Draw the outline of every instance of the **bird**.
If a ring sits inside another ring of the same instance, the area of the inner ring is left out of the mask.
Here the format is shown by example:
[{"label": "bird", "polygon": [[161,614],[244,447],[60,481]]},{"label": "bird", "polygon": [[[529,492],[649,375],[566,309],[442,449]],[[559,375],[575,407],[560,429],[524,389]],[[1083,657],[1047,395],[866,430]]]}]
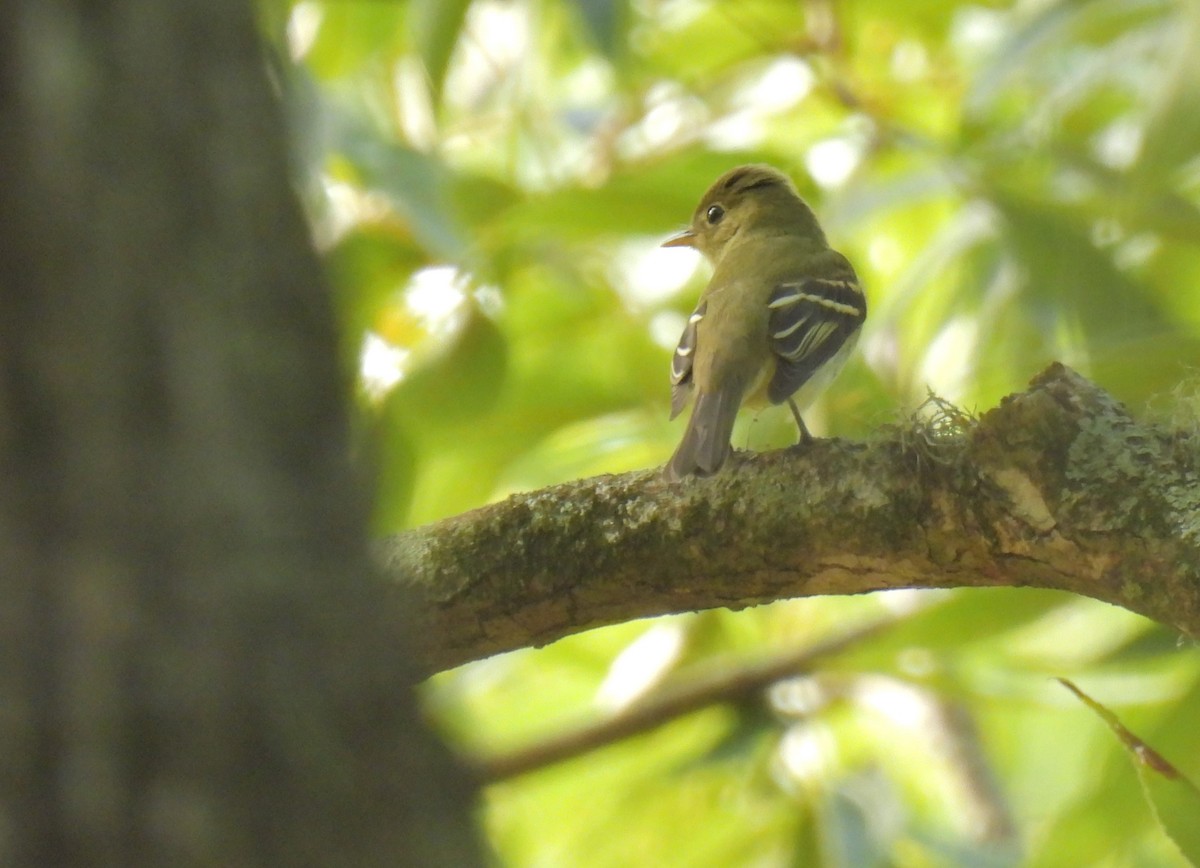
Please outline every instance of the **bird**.
[{"label": "bird", "polygon": [[715,474],[726,463],[732,450],[730,439],[736,415],[743,403],[765,399],[774,405],[787,402],[798,426],[800,444],[813,440],[800,414],[833,380],[855,347],[867,314],[866,298],[852,265],[842,254],[830,248],[818,220],[786,174],[764,163],[733,167],[714,182],[700,200],[687,229],[665,240],[662,247],[692,247],[713,265],[713,274],[688,320],[673,355],[671,367],[671,420],[681,413],[694,393],[694,405],[682,439],[666,466],[665,475],[670,481]]}]

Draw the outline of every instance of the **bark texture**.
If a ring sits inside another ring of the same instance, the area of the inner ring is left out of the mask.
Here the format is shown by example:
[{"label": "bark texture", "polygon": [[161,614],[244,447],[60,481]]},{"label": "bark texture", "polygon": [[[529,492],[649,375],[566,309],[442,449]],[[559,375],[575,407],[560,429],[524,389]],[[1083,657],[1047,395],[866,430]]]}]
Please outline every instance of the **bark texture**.
[{"label": "bark texture", "polygon": [[144,865],[478,865],[467,811],[469,791],[420,722],[410,688],[417,671],[404,649],[404,600],[373,569],[366,543],[366,504],[346,459],[347,437],[330,302],[290,185],[281,118],[268,84],[252,7],[242,0],[190,3],[161,0],[14,0],[0,5],[0,481],[0,865]]},{"label": "bark texture", "polygon": [[379,554],[394,579],[417,587],[426,602],[428,660],[439,669],[521,646],[539,645],[587,628],[639,617],[715,607],[741,608],[783,598],[915,587],[1031,586],[1076,592],[1137,611],[1193,637],[1200,634],[1200,447],[1192,432],[1171,432],[1140,423],[1102,389],[1059,364],[976,421],[960,419],[954,425],[896,427],[863,444],[831,439],[779,452],[737,455],[733,468],[714,477],[667,484],[656,470],[594,478],[531,493],[386,539]]}]

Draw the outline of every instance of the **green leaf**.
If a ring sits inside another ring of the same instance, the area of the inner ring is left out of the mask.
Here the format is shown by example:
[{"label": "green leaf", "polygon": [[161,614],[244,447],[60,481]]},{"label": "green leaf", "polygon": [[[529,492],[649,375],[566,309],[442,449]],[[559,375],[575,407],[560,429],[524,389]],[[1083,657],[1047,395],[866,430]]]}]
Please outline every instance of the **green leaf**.
[{"label": "green leaf", "polygon": [[342,2],[320,3],[321,19],[315,40],[305,58],[306,64],[320,79],[337,79],[361,72],[368,62],[397,49],[403,33],[408,4],[393,2]]},{"label": "green leaf", "polygon": [[1162,26],[1165,53],[1169,60],[1167,75],[1163,75],[1158,93],[1154,94],[1141,164],[1152,174],[1170,176],[1182,163],[1195,158],[1200,150],[1200,113],[1195,110],[1200,103],[1200,62],[1195,48],[1200,37],[1200,3],[1180,3],[1178,18],[1167,19]]},{"label": "green leaf", "polygon": [[411,239],[402,237],[391,227],[366,225],[348,233],[326,256],[326,265],[335,288],[334,296],[343,330],[343,342],[347,352],[357,353],[364,334],[377,322],[379,312],[416,269],[428,262],[424,253],[413,245]]},{"label": "green leaf", "polygon": [[[1033,202],[998,192],[994,200],[1006,218],[1004,238],[1026,273],[1020,303],[1009,310],[1039,332],[1046,347],[1068,362],[1082,366],[1087,373],[1124,400],[1144,399],[1154,391],[1169,388],[1183,372],[1183,360],[1200,358],[1200,341],[1169,314],[1152,292],[1132,275],[1117,268],[1107,250],[1099,249],[1085,233],[1086,227],[1040,202]],[[1140,364],[1131,367],[1128,360],[1137,358]]]},{"label": "green leaf", "polygon": [[664,74],[690,85],[730,73],[742,61],[760,58],[788,45],[790,34],[802,34],[805,30],[804,6],[796,3],[782,3],[777,0],[738,0],[737,3],[718,2],[709,4],[710,13],[663,16],[667,26],[646,27],[638,36],[638,55]]},{"label": "green leaf", "polygon": [[567,424],[549,433],[533,444],[505,470],[500,479],[503,488],[510,490],[530,490],[552,484],[562,479],[578,478],[645,468],[661,462],[672,446],[661,438],[662,426],[659,419],[649,417],[645,412],[631,412],[594,417]]},{"label": "green leaf", "polygon": [[[857,778],[848,778],[825,794],[823,816],[825,864],[842,868],[883,868],[891,862],[888,858],[889,841],[881,839],[881,823],[872,822],[871,808],[878,810],[884,806],[893,811],[900,810],[894,803],[896,795],[879,772],[869,772]],[[861,791],[870,791],[873,804],[865,806]]]},{"label": "green leaf", "polygon": [[513,438],[511,424],[497,422],[493,410],[508,375],[508,346],[503,334],[489,317],[472,308],[463,327],[436,356],[417,368],[389,393],[380,414],[381,439],[379,461],[381,481],[378,528],[391,531],[413,523],[423,523],[479,505],[491,495],[497,470],[507,464],[520,441]]},{"label": "green leaf", "polygon": [[628,4],[623,0],[576,0],[576,5],[589,31],[604,54],[610,58],[614,58],[623,45],[624,28]]},{"label": "green leaf", "polygon": [[405,218],[412,233],[432,254],[446,261],[462,261],[467,249],[467,240],[451,206],[450,194],[452,175],[443,163],[427,155],[387,139],[350,115],[342,115],[337,137],[339,149],[358,171],[366,186],[384,193],[400,215]]},{"label": "green leaf", "polygon": [[712,180],[738,163],[763,161],[765,155],[745,153],[717,154],[693,149],[660,163],[628,169],[615,175],[600,187],[571,186],[530,197],[506,215],[506,227],[519,238],[543,236],[550,232],[562,240],[592,240],[641,234],[665,234],[686,225],[700,197]]},{"label": "green leaf", "polygon": [[440,105],[447,70],[470,4],[470,0],[412,0],[411,34],[426,72],[434,106]]},{"label": "green leaf", "polygon": [[938,595],[939,599],[905,617],[887,631],[849,652],[847,658],[855,668],[865,669],[876,668],[889,669],[894,666],[897,655],[916,649],[957,660],[973,651],[996,650],[1007,636],[1058,609],[1077,598],[1063,592],[1041,589],[981,588]]},{"label": "green leaf", "polygon": [[[1052,94],[1071,103],[1095,93],[1110,94],[1114,92],[1112,74],[1113,61],[1118,59],[1134,62],[1141,47],[1137,41],[1123,38],[1144,27],[1156,27],[1162,22],[1162,13],[1175,5],[1156,0],[1087,0],[1083,2],[1064,2],[1044,4],[1029,18],[1012,29],[974,79],[965,101],[968,111],[976,112],[990,108],[1018,85],[1033,77]],[[1053,90],[1067,81],[1071,86],[1063,90]]]},{"label": "green leaf", "polygon": [[1200,865],[1200,788],[1155,750],[1127,729],[1112,711],[1085,693],[1067,678],[1056,679],[1072,692],[1105,722],[1123,745],[1133,761],[1146,796],[1163,830],[1174,842],[1188,861],[1194,866]]},{"label": "green leaf", "polygon": [[418,368],[396,387],[389,401],[407,417],[420,419],[422,427],[431,432],[434,439],[442,436],[446,427],[468,424],[491,411],[501,390],[507,371],[508,349],[504,335],[492,320],[472,306],[465,324],[446,349],[437,358]]},{"label": "green leaf", "polygon": [[409,435],[409,426],[419,424],[419,420],[404,418],[399,412],[385,412],[367,423],[368,430],[365,438],[369,464],[374,472],[373,481],[375,501],[372,517],[372,530],[377,536],[405,527],[412,507],[414,489],[420,466],[419,455],[414,439]]}]

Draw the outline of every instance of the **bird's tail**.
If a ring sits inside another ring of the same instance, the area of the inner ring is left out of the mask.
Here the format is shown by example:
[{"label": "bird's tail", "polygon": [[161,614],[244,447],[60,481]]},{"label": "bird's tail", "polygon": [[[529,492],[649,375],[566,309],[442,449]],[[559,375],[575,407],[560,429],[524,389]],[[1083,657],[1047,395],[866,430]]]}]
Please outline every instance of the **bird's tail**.
[{"label": "bird's tail", "polygon": [[666,467],[666,475],[669,480],[675,481],[689,475],[710,475],[720,469],[731,452],[730,438],[740,403],[740,395],[737,390],[726,388],[709,393],[698,393],[684,436]]}]

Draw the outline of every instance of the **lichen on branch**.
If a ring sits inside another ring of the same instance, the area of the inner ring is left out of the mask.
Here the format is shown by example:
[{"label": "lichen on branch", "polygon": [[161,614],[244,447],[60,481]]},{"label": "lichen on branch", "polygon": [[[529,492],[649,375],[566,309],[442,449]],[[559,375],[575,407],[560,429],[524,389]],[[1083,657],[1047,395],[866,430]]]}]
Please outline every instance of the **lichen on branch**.
[{"label": "lichen on branch", "polygon": [[1072,591],[1134,610],[1192,636],[1200,635],[1200,451],[1192,434],[1167,431],[1135,420],[1112,395],[1057,363],[975,421],[941,402],[933,420],[887,427],[866,443],[833,439],[768,453],[736,453],[730,468],[714,477],[667,484],[657,469],[597,477],[531,492],[380,541],[380,559],[394,580],[416,588],[426,602],[428,662],[438,669],[519,647],[540,645],[588,628],[648,616],[718,607],[741,608],[785,598],[902,588],[1031,586]]}]

